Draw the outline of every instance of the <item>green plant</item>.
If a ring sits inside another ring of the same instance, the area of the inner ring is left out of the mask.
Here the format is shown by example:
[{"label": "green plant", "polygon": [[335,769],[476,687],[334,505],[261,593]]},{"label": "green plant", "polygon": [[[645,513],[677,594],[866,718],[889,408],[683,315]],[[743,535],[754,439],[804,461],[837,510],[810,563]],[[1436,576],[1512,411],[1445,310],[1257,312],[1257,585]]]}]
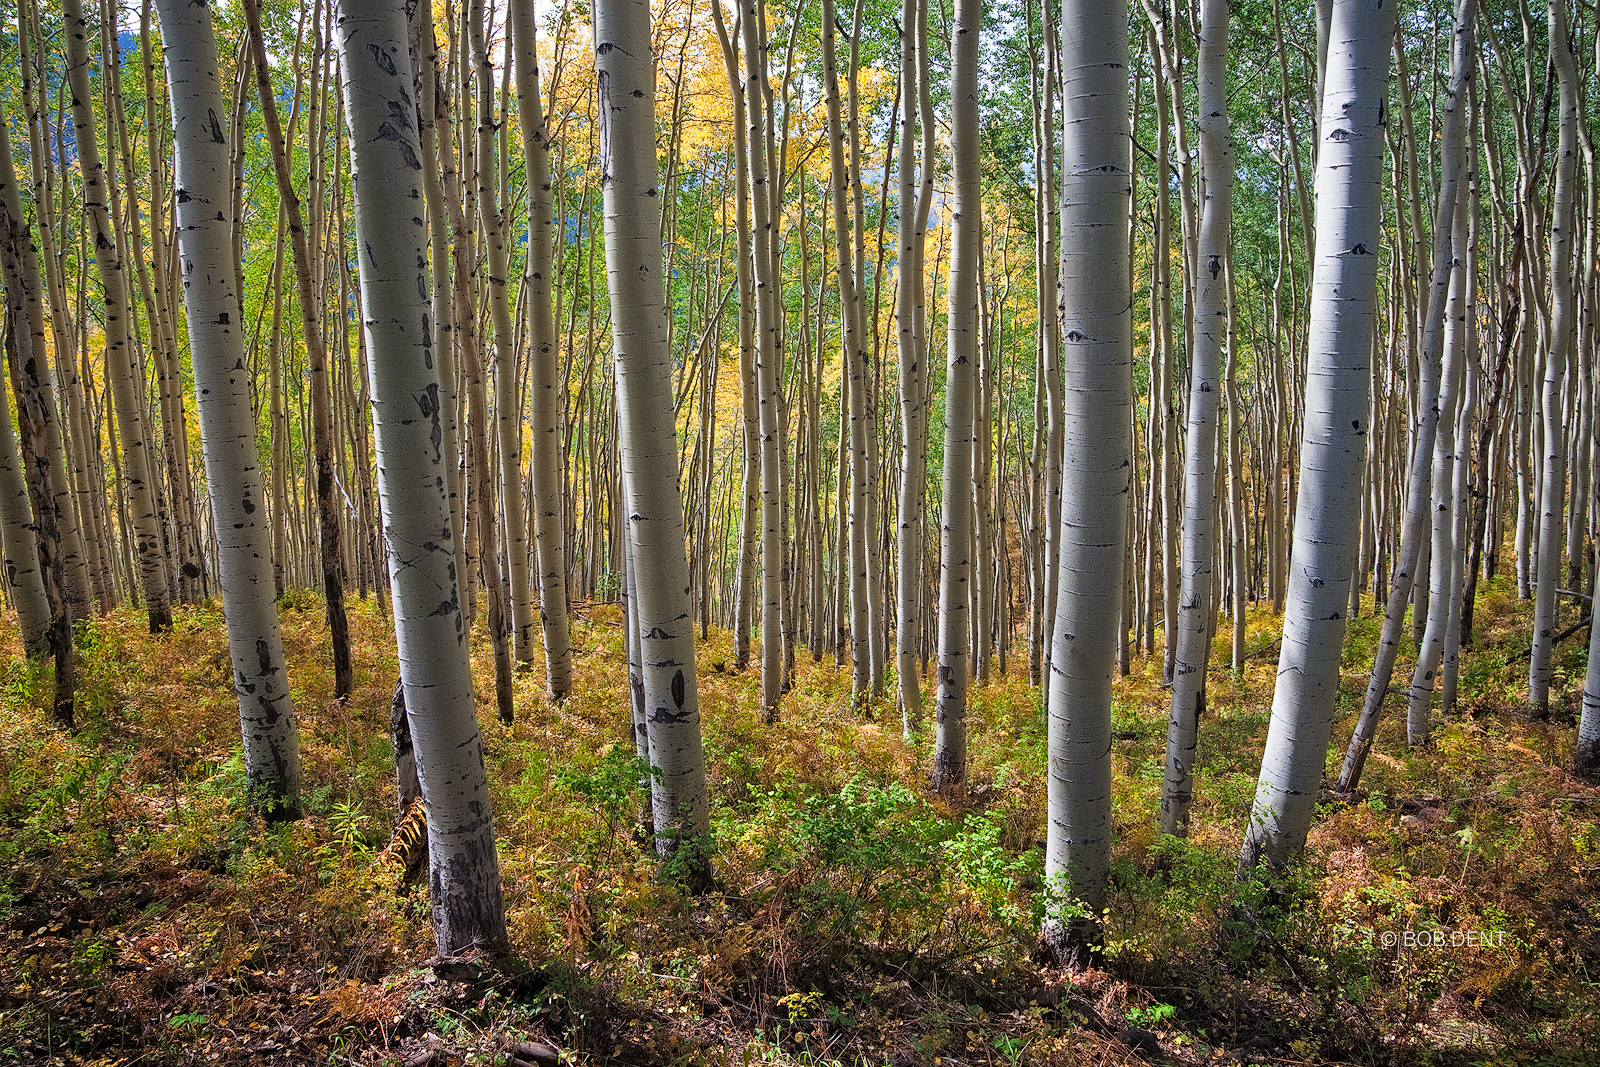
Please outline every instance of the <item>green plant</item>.
[{"label": "green plant", "polygon": [[1177,1010],[1175,1006],[1163,1003],[1158,1003],[1145,1007],[1133,1007],[1126,1010],[1125,1017],[1133,1026],[1143,1029],[1152,1030],[1171,1023],[1176,1017]]}]

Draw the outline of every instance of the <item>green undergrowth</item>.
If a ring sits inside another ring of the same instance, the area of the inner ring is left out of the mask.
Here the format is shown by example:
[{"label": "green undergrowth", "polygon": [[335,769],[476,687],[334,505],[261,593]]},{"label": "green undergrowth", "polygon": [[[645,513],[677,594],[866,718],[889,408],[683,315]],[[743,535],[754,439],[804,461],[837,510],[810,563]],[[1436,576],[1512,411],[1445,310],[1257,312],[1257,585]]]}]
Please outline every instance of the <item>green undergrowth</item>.
[{"label": "green undergrowth", "polygon": [[[507,728],[492,717],[489,649],[473,646],[512,945],[466,983],[435,977],[426,890],[400,884],[387,711],[397,672],[391,626],[370,601],[353,603],[356,693],[337,703],[316,597],[286,597],[282,615],[306,780],[304,819],[268,828],[247,815],[226,644],[216,606],[181,609],[172,635],[150,637],[133,611],[82,623],[78,733],[47,724],[52,674],[5,642],[0,742],[0,973],[0,1063],[400,1062],[431,1045],[489,1064],[509,1040],[538,1036],[578,1063],[1038,1064],[1161,1063],[1583,1064],[1600,1038],[1600,923],[1593,904],[1600,865],[1600,793],[1567,773],[1584,653],[1580,637],[1559,648],[1553,718],[1529,722],[1520,709],[1528,608],[1500,581],[1481,589],[1477,643],[1462,661],[1460,705],[1425,751],[1406,752],[1401,716],[1390,710],[1355,803],[1324,799],[1304,861],[1271,887],[1237,879],[1236,863],[1270,713],[1278,619],[1250,614],[1244,671],[1227,670],[1229,626],[1220,627],[1188,840],[1156,836],[1166,710],[1159,651],[1118,682],[1113,741],[1115,848],[1103,960],[1076,977],[1031,962],[1043,900],[1045,733],[1038,688],[1013,673],[972,692],[968,789],[950,798],[927,792],[931,730],[906,741],[892,698],[860,715],[850,710],[848,673],[802,649],[779,724],[762,725],[757,671],[734,672],[731,636],[715,632],[700,648],[700,694],[712,805],[715,888],[697,899],[664,878],[640,824],[642,772],[630,740],[618,611],[586,605],[574,620],[576,690],[559,706],[545,701],[540,666],[516,676],[518,718]],[[1334,775],[1362,693],[1380,619],[1353,622],[1327,772]]]}]

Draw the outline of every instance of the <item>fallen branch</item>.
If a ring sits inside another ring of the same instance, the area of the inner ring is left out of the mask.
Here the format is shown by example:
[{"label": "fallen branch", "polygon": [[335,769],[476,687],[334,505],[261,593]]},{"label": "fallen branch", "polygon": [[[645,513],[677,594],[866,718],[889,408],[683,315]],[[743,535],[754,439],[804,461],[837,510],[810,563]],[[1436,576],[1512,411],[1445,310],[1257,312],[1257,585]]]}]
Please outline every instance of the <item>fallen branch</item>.
[{"label": "fallen branch", "polygon": [[[1576,623],[1557,634],[1552,641],[1551,645],[1552,649],[1557,645],[1580,630],[1590,625],[1593,615],[1586,616]],[[1528,650],[1518,653],[1505,661],[1508,666],[1519,661],[1530,659],[1532,654],[1531,646]]]},{"label": "fallen branch", "polygon": [[1281,635],[1268,643],[1244,656],[1242,662],[1246,662],[1268,651],[1281,644],[1282,639]]}]

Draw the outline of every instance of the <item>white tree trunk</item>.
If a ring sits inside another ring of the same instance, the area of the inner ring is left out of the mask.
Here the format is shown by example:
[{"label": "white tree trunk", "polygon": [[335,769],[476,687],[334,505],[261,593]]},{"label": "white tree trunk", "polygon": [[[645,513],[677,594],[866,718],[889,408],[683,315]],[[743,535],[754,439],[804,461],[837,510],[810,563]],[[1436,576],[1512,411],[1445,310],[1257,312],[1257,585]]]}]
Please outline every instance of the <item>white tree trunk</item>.
[{"label": "white tree trunk", "polygon": [[915,29],[918,7],[926,0],[904,0],[901,31],[901,102],[898,160],[897,268],[896,325],[902,441],[897,540],[896,678],[904,732],[908,736],[922,721],[922,697],[916,649],[922,621],[918,607],[923,576],[923,545],[925,533],[926,455],[922,445],[923,434],[926,355],[917,332],[916,307],[923,285],[923,236],[917,225],[915,205],[917,195],[914,156],[917,122],[914,111],[920,78],[926,75],[926,64],[919,59]]},{"label": "white tree trunk", "polygon": [[1199,724],[1206,706],[1206,682],[1215,609],[1213,594],[1216,548],[1216,451],[1223,348],[1228,342],[1228,301],[1234,159],[1227,109],[1228,0],[1204,0],[1198,52],[1200,134],[1204,195],[1198,237],[1198,273],[1191,363],[1182,541],[1182,587],[1177,606],[1178,629],[1160,820],[1161,833],[1186,835]]},{"label": "white tree trunk", "polygon": [[513,27],[520,123],[529,173],[530,209],[526,279],[532,335],[529,357],[533,423],[531,469],[533,488],[534,535],[537,558],[541,623],[546,662],[547,690],[552,700],[562,700],[571,688],[571,659],[565,563],[564,496],[562,419],[566,401],[566,385],[557,356],[556,327],[552,307],[556,223],[549,166],[549,143],[540,85],[533,0],[513,0],[509,9]]},{"label": "white tree trunk", "polygon": [[[18,447],[18,440],[4,386],[0,384],[0,543],[3,547],[4,579],[7,593],[17,611],[19,631],[25,653],[31,655],[47,653],[50,643],[51,614],[37,552],[37,533]],[[18,329],[18,318],[8,313],[7,329]],[[8,235],[0,234],[0,240],[8,240]]]},{"label": "white tree trunk", "polygon": [[[655,149],[654,78],[650,7],[647,0],[603,0],[595,5],[594,39],[596,48],[607,277],[611,308],[620,452],[623,467],[628,546],[635,580],[631,598],[638,616],[642,684],[652,766],[654,823],[658,853],[672,860],[676,876],[696,887],[709,884],[709,812],[695,670],[692,610],[677,456],[671,359],[666,335],[665,294],[659,226],[659,179]],[[763,629],[780,627],[781,614],[769,603]],[[763,564],[775,568],[780,562],[772,555]]]},{"label": "white tree trunk", "polygon": [[1382,231],[1382,174],[1389,52],[1395,17],[1393,0],[1333,0],[1317,162],[1317,213],[1298,495],[1279,666],[1270,727],[1250,825],[1242,852],[1241,867],[1253,868],[1262,857],[1280,866],[1304,846],[1318,793],[1337,696],[1340,663],[1358,530],[1369,415],[1370,371],[1376,310],[1376,277]]},{"label": "white tree trunk", "polygon": [[466,621],[461,610],[443,463],[441,390],[434,358],[430,292],[426,275],[428,233],[420,210],[424,188],[404,7],[400,0],[343,0],[339,7],[341,63],[350,140],[363,326],[367,344],[381,504],[390,568],[401,679],[427,815],[434,928],[440,955],[454,955],[472,946],[503,942],[506,932],[493,824],[468,656]]},{"label": "white tree trunk", "polygon": [[232,246],[233,208],[230,147],[218,117],[224,114],[211,8],[184,0],[157,0],[174,125],[176,219],[183,293],[210,505],[216,534],[224,617],[238,701],[251,806],[275,818],[298,818],[300,773],[297,733],[276,604],[269,524],[251,392],[252,376],[246,359]]},{"label": "white tree trunk", "polygon": [[500,203],[502,192],[498,182],[496,106],[492,65],[485,40],[487,5],[469,4],[470,44],[476,76],[477,106],[476,178],[479,201],[479,220],[485,238],[487,294],[494,340],[488,361],[493,374],[496,476],[506,569],[507,611],[503,623],[511,629],[513,654],[520,668],[533,662],[533,616],[526,506],[521,468],[523,413],[514,334],[507,292],[509,265],[507,238],[511,210]]},{"label": "white tree trunk", "polygon": [[1457,424],[1460,412],[1459,392],[1464,379],[1464,362],[1475,357],[1466,351],[1466,274],[1469,266],[1466,254],[1467,197],[1463,188],[1458,192],[1451,224],[1453,248],[1451,279],[1445,310],[1446,336],[1437,402],[1437,426],[1430,483],[1432,493],[1431,536],[1429,559],[1429,603],[1427,619],[1408,693],[1407,714],[1407,741],[1412,748],[1426,743],[1430,732],[1428,719],[1436,675],[1442,656],[1450,612],[1455,561],[1455,473],[1458,445]]},{"label": "white tree trunk", "polygon": [[96,136],[89,79],[88,25],[79,0],[62,0],[62,12],[66,22],[67,79],[72,105],[75,144],[83,179],[83,196],[104,304],[106,377],[113,396],[123,453],[123,463],[141,582],[152,633],[171,629],[171,604],[161,526],[151,474],[155,466],[151,457],[143,405],[139,402],[130,332],[131,309],[128,301],[124,261],[107,202],[106,178]]},{"label": "white tree trunk", "polygon": [[1440,186],[1435,207],[1429,296],[1425,305],[1421,352],[1417,355],[1417,412],[1400,534],[1379,642],[1360,715],[1339,775],[1337,791],[1354,791],[1373,743],[1404,630],[1405,617],[1419,571],[1424,564],[1423,551],[1431,528],[1429,520],[1433,450],[1440,420],[1442,356],[1445,339],[1447,299],[1455,273],[1452,219],[1466,179],[1466,113],[1470,81],[1474,75],[1473,20],[1477,0],[1457,0],[1451,81],[1440,134]]},{"label": "white tree trunk", "polygon": [[1106,902],[1111,840],[1111,703],[1118,644],[1116,623],[1123,601],[1128,497],[1131,482],[1132,322],[1129,226],[1132,171],[1126,4],[1063,0],[1061,57],[1063,122],[1060,199],[1061,269],[1059,286],[1065,385],[1059,584],[1049,667],[1046,879],[1047,907],[1041,939],[1046,953],[1064,964],[1085,965]]},{"label": "white tree trunk", "polygon": [[772,190],[769,95],[763,9],[758,10],[761,0],[742,0],[740,20],[746,60],[745,99],[754,224],[753,239],[756,321],[755,376],[759,413],[761,468],[762,680],[764,721],[775,722],[784,685],[783,642],[784,608],[783,553],[782,434],[780,416],[781,359],[779,305],[781,283],[774,254],[776,238]]},{"label": "white tree trunk", "polygon": [[1573,234],[1575,223],[1578,103],[1576,73],[1568,36],[1564,0],[1549,0],[1550,50],[1559,88],[1559,136],[1555,170],[1554,203],[1549,219],[1550,246],[1549,285],[1551,296],[1550,327],[1542,403],[1544,438],[1542,476],[1543,482],[1537,547],[1532,652],[1530,659],[1528,703],[1537,715],[1548,713],[1552,650],[1555,631],[1567,465],[1567,437],[1564,419],[1567,370],[1573,335]]},{"label": "white tree trunk", "polygon": [[972,557],[972,447],[979,353],[978,260],[982,236],[978,136],[978,43],[982,9],[978,0],[957,0],[951,51],[952,120],[950,125],[953,165],[952,239],[948,291],[948,330],[942,502],[942,519],[935,746],[930,784],[938,791],[963,784],[966,770],[966,712],[969,664]]}]

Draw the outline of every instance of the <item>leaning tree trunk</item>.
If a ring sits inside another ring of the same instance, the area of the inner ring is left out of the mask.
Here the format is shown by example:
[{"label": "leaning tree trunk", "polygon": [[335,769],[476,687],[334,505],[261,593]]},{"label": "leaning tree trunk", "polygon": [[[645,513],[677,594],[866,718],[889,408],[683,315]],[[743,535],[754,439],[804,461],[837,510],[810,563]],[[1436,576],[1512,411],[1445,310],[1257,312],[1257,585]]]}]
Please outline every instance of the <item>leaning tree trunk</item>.
[{"label": "leaning tree trunk", "polygon": [[529,352],[530,386],[533,425],[531,467],[535,545],[538,571],[540,620],[545,654],[547,694],[553,701],[563,700],[573,684],[565,562],[564,499],[565,481],[562,472],[562,419],[566,397],[566,382],[557,357],[556,325],[552,307],[556,222],[549,165],[549,137],[541,95],[534,12],[532,0],[513,0],[510,6],[520,122],[527,161],[530,208],[526,280],[532,341]]},{"label": "leaning tree trunk", "polygon": [[1395,560],[1377,652],[1362,708],[1336,787],[1342,794],[1355,790],[1374,739],[1395,664],[1425,540],[1431,530],[1429,512],[1433,451],[1440,418],[1441,367],[1446,325],[1447,296],[1455,271],[1452,221],[1466,174],[1465,123],[1468,84],[1473,75],[1471,16],[1477,0],[1458,0],[1452,78],[1441,130],[1440,153],[1441,180],[1434,215],[1431,283],[1418,368],[1418,410],[1398,551]]},{"label": "leaning tree trunk", "polygon": [[[0,394],[0,553],[6,592],[17,611],[19,632],[25,654],[32,655],[47,653],[50,647],[51,611],[38,558],[36,529],[9,405]],[[9,351],[14,343],[9,333],[4,341]],[[8,325],[17,322],[8,312]]]},{"label": "leaning tree trunk", "polygon": [[503,943],[506,931],[492,816],[468,655],[467,628],[460,604],[443,458],[440,389],[429,324],[430,292],[426,275],[428,236],[421,211],[423,179],[404,6],[401,0],[342,0],[338,22],[351,155],[363,327],[367,343],[382,517],[389,557],[401,681],[427,816],[434,929],[440,955],[451,956],[475,945]]},{"label": "leaning tree trunk", "polygon": [[1182,542],[1182,589],[1177,606],[1178,630],[1160,819],[1161,833],[1186,835],[1192,792],[1199,723],[1206,706],[1206,683],[1215,610],[1213,595],[1216,548],[1216,480],[1215,462],[1223,348],[1228,342],[1229,245],[1231,241],[1233,152],[1226,104],[1229,0],[1204,0],[1198,54],[1201,157],[1205,195],[1198,235],[1196,318],[1191,363]]},{"label": "leaning tree trunk", "polygon": [[1129,222],[1132,171],[1126,4],[1064,0],[1062,10],[1062,144],[1060,205],[1061,265],[1059,288],[1065,386],[1063,393],[1064,452],[1057,601],[1049,667],[1046,877],[1049,900],[1041,933],[1041,954],[1060,964],[1080,968],[1088,964],[1107,897],[1111,838],[1111,707],[1124,579],[1128,494],[1131,480],[1132,322]]},{"label": "leaning tree trunk", "polygon": [[89,79],[88,31],[80,0],[62,0],[62,12],[66,22],[68,89],[72,104],[74,143],[82,176],[84,209],[87,216],[104,307],[106,376],[114,407],[123,452],[122,473],[126,481],[131,524],[150,629],[154,633],[171,629],[172,619],[163,535],[152,476],[153,466],[143,405],[139,398],[138,369],[130,332],[131,307],[128,300],[126,270],[119,239],[107,203],[106,175],[96,136]]},{"label": "leaning tree trunk", "polygon": [[232,245],[233,213],[230,147],[223,127],[214,118],[224,113],[219,77],[216,40],[209,7],[184,0],[155,0],[160,19],[174,127],[176,219],[183,290],[209,497],[216,536],[224,614],[239,710],[250,805],[271,819],[293,819],[299,816],[300,767],[296,726],[276,605],[271,540],[251,393],[252,377],[246,357]]},{"label": "leaning tree trunk", "polygon": [[[658,853],[671,861],[674,876],[697,888],[709,885],[709,808],[694,662],[693,619],[678,468],[671,357],[666,335],[665,294],[659,226],[659,180],[655,148],[654,77],[650,8],[647,0],[602,0],[595,4],[594,37],[596,47],[607,274],[611,310],[620,455],[623,466],[628,549],[635,583],[631,592],[638,616],[642,686],[649,738],[655,837]],[[769,603],[763,627],[779,627],[781,614]],[[778,567],[777,556],[768,556],[764,565]]]},{"label": "leaning tree trunk", "polygon": [[70,722],[72,694],[71,625],[90,612],[90,583],[83,541],[74,506],[72,486],[67,472],[65,440],[51,369],[44,313],[45,290],[38,255],[24,217],[6,130],[0,130],[0,227],[0,242],[5,243],[7,284],[17,304],[11,321],[17,347],[10,368],[16,392],[18,421],[27,483],[32,491],[40,541],[37,557],[49,602],[63,609],[53,614],[52,644],[68,661],[58,663],[58,718]]},{"label": "leaning tree trunk", "polygon": [[1559,91],[1559,137],[1555,168],[1554,203],[1549,220],[1550,240],[1549,283],[1551,296],[1550,325],[1542,407],[1544,431],[1543,488],[1538,539],[1532,651],[1530,659],[1528,704],[1538,716],[1548,712],[1552,649],[1554,642],[1567,466],[1567,432],[1562,418],[1573,329],[1573,233],[1576,220],[1574,187],[1577,156],[1578,89],[1563,0],[1549,0],[1550,47]]},{"label": "leaning tree trunk", "polygon": [[1407,743],[1411,748],[1425,744],[1430,736],[1429,716],[1436,674],[1440,665],[1450,620],[1457,546],[1455,472],[1458,448],[1466,445],[1456,434],[1461,404],[1458,397],[1465,374],[1464,363],[1477,357],[1467,350],[1467,274],[1471,267],[1466,238],[1468,196],[1463,188],[1458,193],[1451,225],[1454,251],[1446,312],[1446,338],[1437,397],[1437,426],[1431,478],[1432,506],[1428,613],[1408,693],[1407,710]]},{"label": "leaning tree trunk", "polygon": [[944,445],[935,745],[931,778],[932,788],[942,791],[962,784],[966,771],[966,720],[970,641],[969,628],[972,563],[972,447],[979,353],[978,260],[982,238],[978,130],[978,43],[982,10],[978,0],[957,0],[951,58],[953,187],[952,234],[948,294],[948,331]]},{"label": "leaning tree trunk", "polygon": [[1376,311],[1376,275],[1382,231],[1382,174],[1389,49],[1395,18],[1393,0],[1333,0],[1317,157],[1315,247],[1297,501],[1282,641],[1273,710],[1251,821],[1241,854],[1241,870],[1253,869],[1262,857],[1279,867],[1304,846],[1317,799],[1337,697],[1340,663],[1358,534],[1369,415],[1370,367]]},{"label": "leaning tree trunk", "polygon": [[1600,774],[1600,626],[1591,625],[1588,661],[1583,690],[1574,758],[1574,768],[1581,775],[1592,778]]},{"label": "leaning tree trunk", "polygon": [[298,196],[294,188],[290,159],[279,119],[260,22],[259,0],[243,0],[258,92],[280,200],[284,208],[291,244],[306,353],[322,574],[335,674],[335,698],[348,699],[354,684],[344,592],[344,555],[340,492],[334,479],[333,432],[327,356],[323,330],[323,301],[313,279],[313,265]]}]

